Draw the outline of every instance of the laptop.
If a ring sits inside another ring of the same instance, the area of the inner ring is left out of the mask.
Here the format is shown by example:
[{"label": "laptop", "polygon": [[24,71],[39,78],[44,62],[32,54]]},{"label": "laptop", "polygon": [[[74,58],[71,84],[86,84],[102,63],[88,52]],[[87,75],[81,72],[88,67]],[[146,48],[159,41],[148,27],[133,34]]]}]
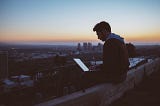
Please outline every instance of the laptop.
[{"label": "laptop", "polygon": [[88,67],[78,58],[73,58],[73,59],[79,66],[84,72],[90,71]]}]

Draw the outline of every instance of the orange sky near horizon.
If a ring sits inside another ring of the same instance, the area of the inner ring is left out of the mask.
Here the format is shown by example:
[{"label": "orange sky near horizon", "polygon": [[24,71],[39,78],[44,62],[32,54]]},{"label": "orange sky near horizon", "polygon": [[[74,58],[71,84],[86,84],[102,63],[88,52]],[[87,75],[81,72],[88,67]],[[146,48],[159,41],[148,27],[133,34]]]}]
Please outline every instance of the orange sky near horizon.
[{"label": "orange sky near horizon", "polygon": [[[9,43],[22,42],[99,42],[99,39],[98,41],[96,33],[92,32],[94,33],[89,33],[88,35],[82,34],[84,35],[76,34],[63,33],[59,34],[54,34],[48,33],[50,34],[45,33],[47,34],[41,33],[42,34],[34,33],[30,34],[28,33],[22,34],[24,33],[12,33],[12,36],[8,37],[8,35],[11,33],[3,33],[3,36],[0,37],[0,42],[8,43],[9,41]],[[135,35],[129,34],[131,35],[125,34],[124,37],[122,33],[122,37],[124,38],[126,42],[147,42],[145,43],[149,42],[151,43],[152,42],[160,42],[160,34],[158,33],[152,33],[148,34],[150,33],[144,34],[146,33],[142,33],[138,34],[133,34]]]}]

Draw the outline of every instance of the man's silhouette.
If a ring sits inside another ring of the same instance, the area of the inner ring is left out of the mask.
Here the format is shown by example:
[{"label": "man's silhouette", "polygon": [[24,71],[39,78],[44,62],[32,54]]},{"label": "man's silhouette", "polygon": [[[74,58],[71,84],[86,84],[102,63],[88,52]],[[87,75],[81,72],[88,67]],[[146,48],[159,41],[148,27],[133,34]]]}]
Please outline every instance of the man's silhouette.
[{"label": "man's silhouette", "polygon": [[109,24],[107,22],[103,21],[99,23],[98,23],[94,26],[93,31],[95,31],[99,39],[105,42],[103,46],[103,64],[99,66],[99,71],[90,72],[85,74],[84,75],[86,80],[90,80],[98,82],[106,82],[119,83],[125,80],[126,78],[127,72],[129,68],[128,52],[123,38],[116,34],[112,33],[111,32],[111,28]]}]

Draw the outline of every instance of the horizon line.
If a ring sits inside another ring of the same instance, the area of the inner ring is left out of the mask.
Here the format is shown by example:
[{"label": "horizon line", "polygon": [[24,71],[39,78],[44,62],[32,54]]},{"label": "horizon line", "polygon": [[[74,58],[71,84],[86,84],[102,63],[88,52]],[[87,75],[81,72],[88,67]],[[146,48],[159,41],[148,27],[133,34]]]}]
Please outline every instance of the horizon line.
[{"label": "horizon line", "polygon": [[[49,42],[0,42],[0,45],[66,45],[67,46],[69,45],[72,46],[70,45],[75,46],[79,43],[82,44],[87,42],[88,43],[92,43],[93,45],[97,45],[99,43],[103,44],[105,42],[99,41],[100,42],[96,41],[93,42],[89,41],[82,41],[78,42],[51,42],[53,43]],[[130,43],[134,45],[160,45],[160,42],[125,42],[126,44]]]}]

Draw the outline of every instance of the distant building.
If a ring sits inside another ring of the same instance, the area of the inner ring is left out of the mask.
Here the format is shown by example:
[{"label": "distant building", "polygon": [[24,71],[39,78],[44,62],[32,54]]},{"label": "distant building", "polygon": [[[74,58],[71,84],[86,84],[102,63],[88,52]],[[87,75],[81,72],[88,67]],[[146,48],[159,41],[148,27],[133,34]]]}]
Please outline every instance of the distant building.
[{"label": "distant building", "polygon": [[82,44],[78,43],[77,48],[78,51],[81,51],[82,47],[81,49],[81,45]]},{"label": "distant building", "polygon": [[8,52],[4,51],[0,51],[0,80],[3,80],[7,78],[8,76]]},{"label": "distant building", "polygon": [[93,50],[93,48],[92,43],[88,42],[89,43],[85,42],[83,44],[83,50],[85,51],[89,51]]},{"label": "distant building", "polygon": [[13,76],[11,77],[12,81],[15,81],[13,82],[17,83],[22,86],[26,86],[30,87],[33,86],[33,80],[31,80],[31,76],[25,75],[20,75],[18,76]]},{"label": "distant building", "polygon": [[88,50],[91,51],[92,49],[92,43],[88,42],[88,46],[87,44],[88,48]]},{"label": "distant building", "polygon": [[83,45],[83,50],[85,50],[86,52],[87,48],[87,42],[84,42]]},{"label": "distant building", "polygon": [[97,46],[98,50],[102,51],[103,49],[103,44],[99,43],[98,44]]}]

